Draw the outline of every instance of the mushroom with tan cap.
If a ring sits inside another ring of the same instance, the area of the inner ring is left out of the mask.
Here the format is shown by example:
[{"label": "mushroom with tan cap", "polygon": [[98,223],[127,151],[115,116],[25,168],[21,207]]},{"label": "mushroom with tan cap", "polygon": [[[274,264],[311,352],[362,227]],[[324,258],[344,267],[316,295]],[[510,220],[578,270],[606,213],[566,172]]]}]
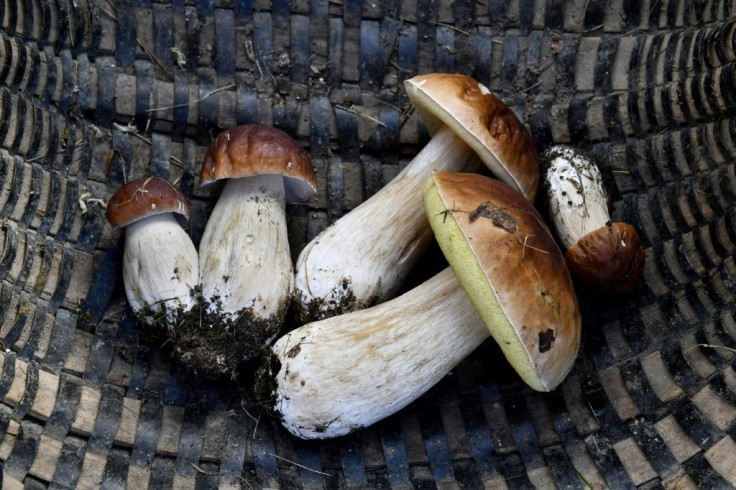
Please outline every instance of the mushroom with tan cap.
[{"label": "mushroom with tan cap", "polygon": [[[219,135],[206,152],[200,176],[201,184],[205,186],[221,179],[227,179],[206,225],[200,245],[199,258],[202,293],[207,315],[202,330],[224,330],[230,332],[244,361],[259,354],[265,342],[279,331],[290,301],[293,282],[293,270],[287,233],[285,201],[303,201],[316,190],[316,176],[306,151],[284,132],[277,129],[255,124],[234,127]],[[223,370],[234,367],[227,361]]]},{"label": "mushroom with tan cap", "polygon": [[521,378],[535,390],[548,391],[554,389],[572,368],[579,347],[581,319],[575,293],[562,255],[539,214],[521,194],[495,179],[472,174],[436,172],[429,180],[424,191],[427,215],[451,266],[405,294],[376,306],[307,324],[281,337],[271,348],[271,355],[258,374],[257,392],[262,403],[272,410],[289,432],[304,439],[337,437],[369,425],[403,408],[431,387],[492,334]]},{"label": "mushroom with tan cap", "polygon": [[550,220],[566,250],[566,260],[572,274],[583,283],[604,294],[624,294],[632,291],[643,273],[645,254],[635,229],[627,223],[612,223],[609,213],[607,194],[604,190],[601,172],[592,158],[569,146],[557,145],[544,152],[544,191],[548,204]]},{"label": "mushroom with tan cap", "polygon": [[392,180],[373,196],[341,218],[311,241],[300,254],[296,263],[295,298],[297,312],[303,321],[309,321],[367,307],[393,297],[418,259],[432,240],[421,200],[421,188],[433,170],[463,171],[480,169],[478,156],[496,176],[524,194],[530,201],[535,198],[538,181],[538,169],[536,149],[528,131],[509,108],[480,83],[468,76],[438,73],[414,77],[406,82],[406,92],[421,114],[432,136],[431,140],[411,162]]},{"label": "mushroom with tan cap", "polygon": [[107,219],[114,228],[125,227],[125,237],[123,259],[123,279],[127,298],[132,309],[148,324],[154,324],[162,315],[169,326],[174,326],[185,312],[190,311],[196,302],[195,288],[198,283],[198,254],[191,240],[174,215],[180,215],[186,220],[189,216],[189,205],[185,197],[166,180],[156,177],[144,177],[129,182],[121,187],[111,196],[106,209]]}]

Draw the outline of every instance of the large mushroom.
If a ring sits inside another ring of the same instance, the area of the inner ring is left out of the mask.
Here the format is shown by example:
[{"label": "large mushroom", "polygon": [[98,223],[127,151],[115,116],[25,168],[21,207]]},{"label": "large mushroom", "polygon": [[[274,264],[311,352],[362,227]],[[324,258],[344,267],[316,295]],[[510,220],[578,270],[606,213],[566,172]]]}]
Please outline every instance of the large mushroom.
[{"label": "large mushroom", "polygon": [[582,283],[599,293],[619,295],[631,292],[637,284],[643,272],[645,254],[634,227],[623,222],[612,223],[609,213],[608,198],[603,186],[602,176],[599,169],[591,157],[569,146],[557,145],[544,152],[544,192],[548,203],[550,219],[563,245],[567,249],[566,260],[572,274]]},{"label": "large mushroom", "polygon": [[132,309],[148,324],[156,324],[161,318],[169,327],[175,326],[184,313],[190,311],[196,302],[195,288],[198,283],[198,256],[193,242],[174,216],[179,215],[185,219],[189,218],[189,205],[185,197],[166,180],[156,177],[144,177],[129,182],[121,187],[113,194],[108,202],[106,211],[107,219],[114,228],[125,227],[125,237],[123,259],[123,279],[127,298]]},{"label": "large mushroom", "polygon": [[290,303],[293,284],[293,269],[287,233],[285,201],[303,201],[316,190],[316,176],[306,151],[284,132],[277,129],[255,124],[232,128],[220,134],[207,150],[200,175],[201,185],[207,185],[222,179],[226,180],[203,233],[199,252],[200,280],[206,313],[201,334],[220,339],[231,354],[201,352],[202,356],[216,356],[220,371],[230,371],[240,362],[260,355],[266,341],[278,333]]},{"label": "large mushroom", "polygon": [[421,187],[433,170],[462,171],[479,169],[477,155],[497,177],[516,189],[532,201],[535,197],[538,181],[538,169],[536,149],[529,133],[509,108],[480,83],[468,76],[438,73],[414,77],[406,82],[406,91],[423,118],[432,136],[431,140],[403,171],[379,191],[314,238],[301,252],[296,263],[294,299],[297,313],[302,321],[311,321],[367,307],[395,296],[413,266],[432,240],[421,200]]},{"label": "large mushroom", "polygon": [[260,401],[274,413],[289,432],[303,439],[337,437],[371,424],[401,409],[424,393],[485,340],[491,332],[523,380],[536,390],[547,391],[556,388],[574,364],[580,340],[580,315],[572,283],[561,254],[539,214],[522,195],[499,181],[473,174],[435,173],[426,186],[427,213],[452,266],[399,297],[369,308],[306,324],[281,337],[272,347],[266,363],[259,372],[257,390]]}]

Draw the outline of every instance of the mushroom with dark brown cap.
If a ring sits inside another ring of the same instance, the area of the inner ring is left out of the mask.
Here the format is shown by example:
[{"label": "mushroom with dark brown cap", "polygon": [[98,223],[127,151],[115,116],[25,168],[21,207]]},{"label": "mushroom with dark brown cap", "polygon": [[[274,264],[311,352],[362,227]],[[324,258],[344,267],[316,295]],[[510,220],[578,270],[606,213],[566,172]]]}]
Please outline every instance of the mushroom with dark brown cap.
[{"label": "mushroom with dark brown cap", "polygon": [[607,194],[604,190],[600,170],[592,158],[569,146],[558,145],[546,150],[543,156],[544,191],[548,204],[550,220],[566,250],[566,260],[572,274],[583,283],[604,294],[624,294],[632,291],[643,273],[645,254],[634,227],[626,223],[612,223],[609,213]]},{"label": "mushroom with dark brown cap", "polygon": [[193,242],[174,216],[179,215],[185,219],[189,218],[189,205],[185,197],[166,180],[156,177],[144,177],[129,182],[118,189],[108,201],[106,213],[109,222],[114,228],[125,227],[125,237],[123,259],[123,277],[126,294],[131,308],[149,324],[154,324],[162,314],[169,326],[174,326],[184,313],[192,309],[196,301],[195,287],[198,283],[198,256]]},{"label": "mushroom with dark brown cap", "polygon": [[200,245],[200,279],[207,316],[203,329],[236,329],[234,338],[244,361],[258,355],[267,339],[279,331],[290,301],[293,282],[293,269],[287,233],[285,201],[303,201],[316,190],[316,177],[307,152],[283,131],[256,123],[232,128],[220,134],[207,150],[200,175],[201,185],[207,185],[221,179],[227,179],[206,225]]},{"label": "mushroom with dark brown cap", "polygon": [[533,200],[537,191],[538,169],[536,149],[529,133],[509,108],[478,81],[463,75],[435,73],[412,78],[405,83],[407,93],[421,114],[432,136],[428,144],[397,176],[373,196],[341,218],[311,241],[298,256],[295,275],[295,296],[296,310],[303,321],[309,321],[363,308],[393,297],[418,259],[432,240],[421,200],[421,187],[433,170],[459,171],[478,170],[478,156],[497,177]]},{"label": "mushroom with dark brown cap", "polygon": [[431,387],[492,334],[524,381],[536,390],[547,391],[554,389],[572,368],[579,346],[581,318],[574,289],[562,255],[540,215],[522,195],[502,182],[475,174],[434,172],[425,189],[427,215],[452,266],[399,297],[369,308],[309,323],[284,335],[272,346],[270,356],[259,372],[257,392],[262,403],[272,410],[289,432],[304,439],[337,437],[371,424],[403,408]]}]

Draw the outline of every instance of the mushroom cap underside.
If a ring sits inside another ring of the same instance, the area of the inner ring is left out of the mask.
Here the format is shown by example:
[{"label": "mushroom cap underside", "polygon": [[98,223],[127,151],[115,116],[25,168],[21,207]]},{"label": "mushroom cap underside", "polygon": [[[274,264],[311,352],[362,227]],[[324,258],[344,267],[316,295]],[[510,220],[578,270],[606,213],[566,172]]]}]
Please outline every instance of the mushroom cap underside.
[{"label": "mushroom cap underside", "polygon": [[531,201],[535,201],[539,180],[539,167],[536,147],[527,128],[522,124],[511,109],[482,84],[470,77],[458,74],[432,73],[411,78],[405,82],[406,92],[420,114],[431,134],[436,133],[443,125],[447,125],[472,148],[496,177],[521,192]]},{"label": "mushroom cap underside", "polygon": [[572,368],[580,343],[581,317],[572,281],[563,256],[538,212],[522,195],[502,182],[483,176],[465,173],[435,172],[428,180],[424,190],[427,215],[440,247],[472,302],[509,361],[526,383],[538,391],[548,391],[555,388]]},{"label": "mushroom cap underside", "polygon": [[258,124],[247,124],[228,129],[219,135],[209,147],[205,155],[200,174],[200,181],[203,186],[221,179],[238,178],[261,174],[280,174],[284,176],[285,196],[288,201],[304,201],[317,190],[316,174],[307,151],[286,133],[278,129]]},{"label": "mushroom cap underside", "polygon": [[106,210],[106,216],[111,225],[116,228],[125,226],[144,218],[168,212],[179,214],[188,220],[189,214],[189,205],[187,199],[170,183],[164,179],[152,176],[148,176],[133,180],[120,187],[109,199]]}]

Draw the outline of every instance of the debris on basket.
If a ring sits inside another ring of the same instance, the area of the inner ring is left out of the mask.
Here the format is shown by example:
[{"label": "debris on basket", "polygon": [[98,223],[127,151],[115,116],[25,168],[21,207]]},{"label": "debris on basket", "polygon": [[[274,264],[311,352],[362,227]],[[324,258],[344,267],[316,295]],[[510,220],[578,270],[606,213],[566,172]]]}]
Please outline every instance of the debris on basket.
[{"label": "debris on basket", "polygon": [[612,223],[609,215],[607,194],[604,189],[600,171],[592,158],[569,146],[557,145],[547,150],[542,156],[543,187],[549,210],[549,217],[566,251],[566,260],[572,274],[581,282],[596,289],[599,293],[619,295],[631,292],[636,286],[643,272],[645,254],[635,229],[627,223]]},{"label": "debris on basket", "polygon": [[86,214],[89,210],[89,205],[94,204],[99,206],[103,209],[107,208],[106,207],[106,203],[102,199],[94,197],[94,195],[90,192],[84,192],[79,196],[78,200],[78,204],[82,214]]},{"label": "debris on basket", "polygon": [[[580,341],[580,315],[574,290],[562,255],[539,214],[524,196],[504,183],[476,174],[441,172],[432,175],[425,186],[426,213],[452,267],[402,295],[377,306],[309,323],[284,335],[273,346],[258,374],[256,389],[260,402],[269,409],[293,435],[307,439],[334,438],[370,425],[398,411],[426,392],[493,333],[512,365],[532,388],[543,391],[553,390],[572,368]],[[512,230],[484,217],[469,220],[471,213],[486,203],[505,217],[503,223],[515,223]]]}]

